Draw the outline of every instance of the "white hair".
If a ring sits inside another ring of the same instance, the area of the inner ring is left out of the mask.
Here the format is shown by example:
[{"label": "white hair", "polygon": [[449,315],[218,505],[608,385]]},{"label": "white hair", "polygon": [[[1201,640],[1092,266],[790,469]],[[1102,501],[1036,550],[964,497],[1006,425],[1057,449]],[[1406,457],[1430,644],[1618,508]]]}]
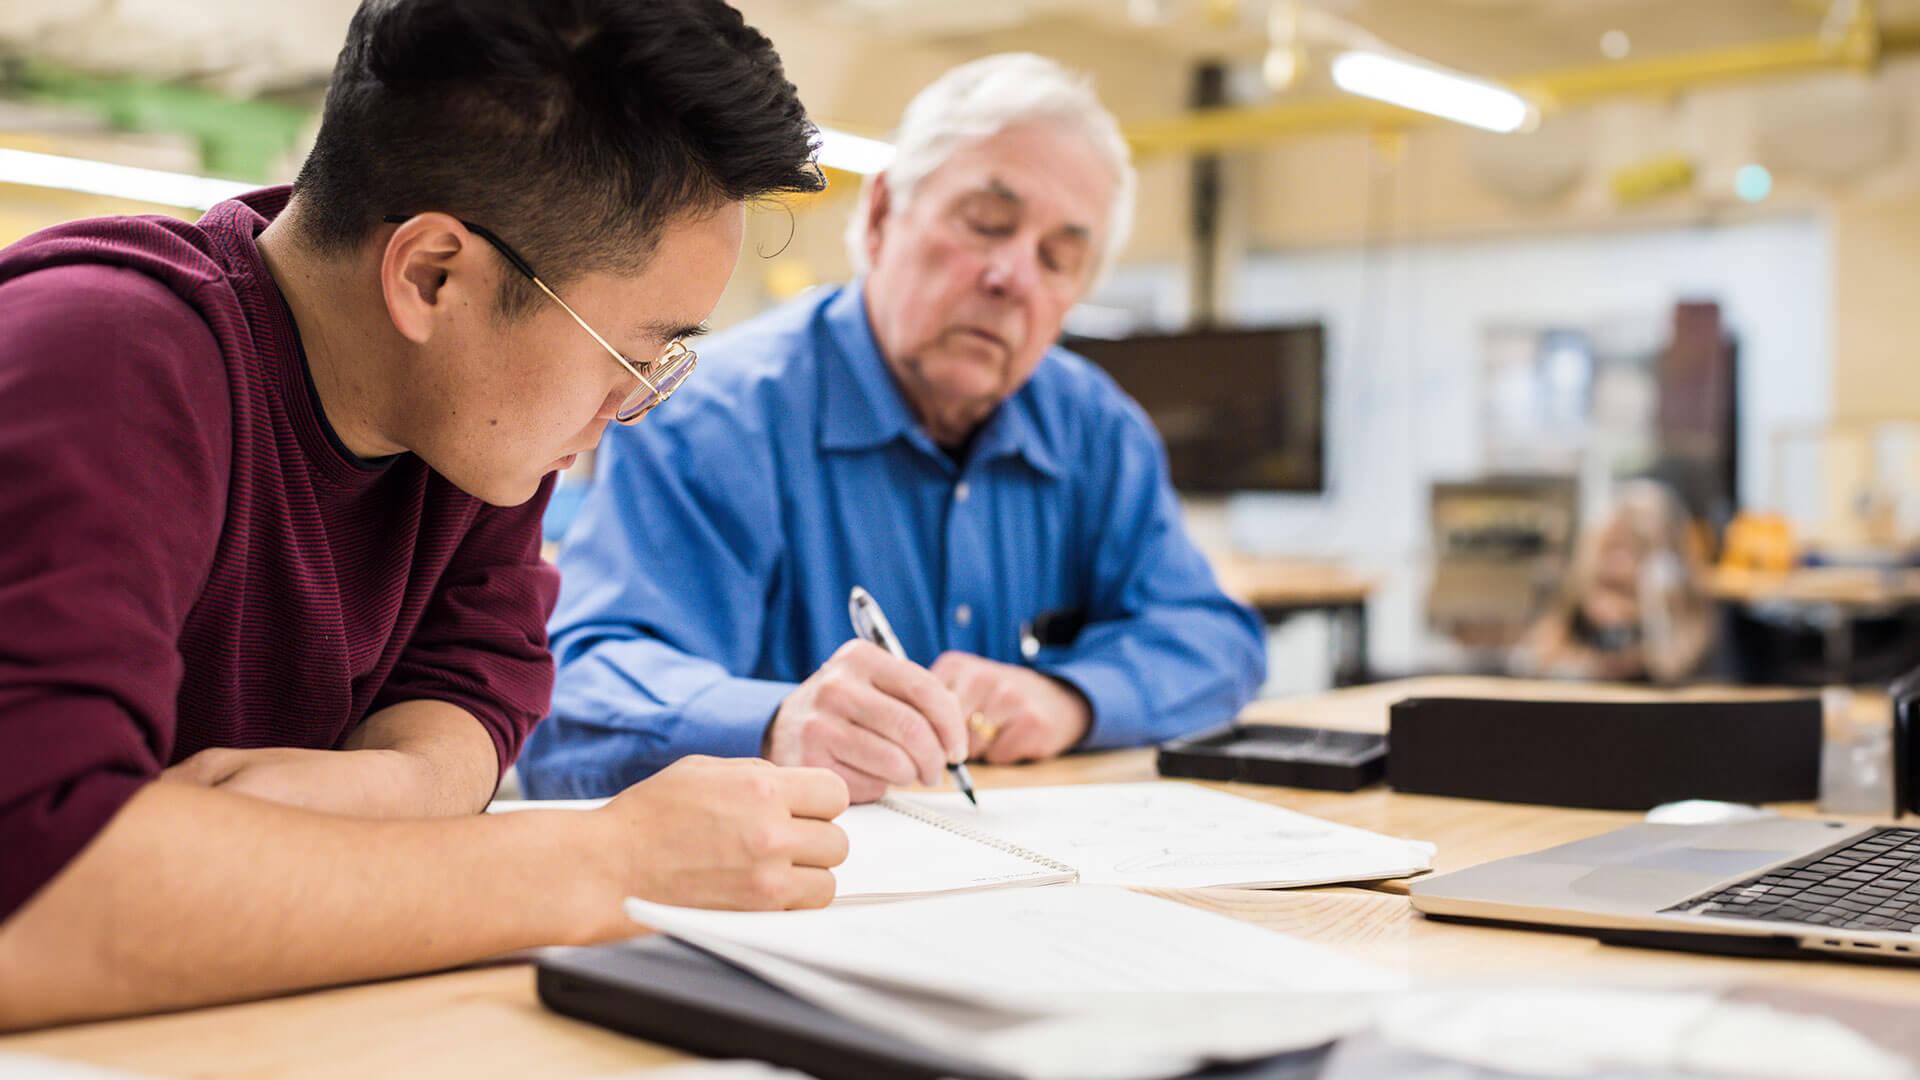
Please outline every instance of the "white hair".
[{"label": "white hair", "polygon": [[[953,67],[916,95],[906,108],[894,139],[895,157],[884,172],[893,210],[905,209],[919,183],[939,168],[961,146],[1025,123],[1053,123],[1083,134],[1100,155],[1115,179],[1105,236],[1089,289],[1105,276],[1123,250],[1132,226],[1136,181],[1129,150],[1116,121],[1095,95],[1089,78],[1033,53],[1002,53]],[[874,179],[865,182],[846,234],[849,256],[857,272],[867,272],[867,225]]]}]

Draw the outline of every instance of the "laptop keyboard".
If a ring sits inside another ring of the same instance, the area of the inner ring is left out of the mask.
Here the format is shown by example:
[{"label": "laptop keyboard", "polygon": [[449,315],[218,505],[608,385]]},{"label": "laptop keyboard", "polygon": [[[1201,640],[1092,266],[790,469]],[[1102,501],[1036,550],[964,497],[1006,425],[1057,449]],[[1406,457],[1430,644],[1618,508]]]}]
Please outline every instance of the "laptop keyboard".
[{"label": "laptop keyboard", "polygon": [[1666,910],[1714,917],[1782,921],[1843,929],[1910,932],[1920,927],[1920,829],[1881,829],[1842,849],[1775,867],[1759,876],[1715,892],[1698,896]]}]

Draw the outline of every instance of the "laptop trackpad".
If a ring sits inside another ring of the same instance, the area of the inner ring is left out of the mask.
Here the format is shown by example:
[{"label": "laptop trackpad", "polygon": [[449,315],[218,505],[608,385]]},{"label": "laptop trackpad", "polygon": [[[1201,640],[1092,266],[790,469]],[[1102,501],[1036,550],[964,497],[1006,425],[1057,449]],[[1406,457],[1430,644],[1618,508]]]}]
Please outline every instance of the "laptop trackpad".
[{"label": "laptop trackpad", "polygon": [[1719,882],[1752,874],[1792,856],[1794,852],[1689,848],[1679,847],[1644,851],[1597,868],[1581,876],[1568,887],[1575,896],[1664,906],[1682,900]]},{"label": "laptop trackpad", "polygon": [[1673,870],[1704,875],[1717,879],[1757,872],[1769,866],[1786,860],[1799,853],[1789,851],[1767,850],[1737,850],[1681,847],[1660,849],[1645,852],[1632,858],[1629,865],[1652,869]]}]

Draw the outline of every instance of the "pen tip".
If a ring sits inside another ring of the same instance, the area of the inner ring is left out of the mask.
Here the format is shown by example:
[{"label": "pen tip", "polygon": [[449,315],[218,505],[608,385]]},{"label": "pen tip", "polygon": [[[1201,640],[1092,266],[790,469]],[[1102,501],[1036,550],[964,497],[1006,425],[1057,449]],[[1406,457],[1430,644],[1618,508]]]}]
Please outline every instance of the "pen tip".
[{"label": "pen tip", "polygon": [[953,777],[956,786],[972,805],[979,806],[970,775],[964,762],[957,762],[947,766]]}]

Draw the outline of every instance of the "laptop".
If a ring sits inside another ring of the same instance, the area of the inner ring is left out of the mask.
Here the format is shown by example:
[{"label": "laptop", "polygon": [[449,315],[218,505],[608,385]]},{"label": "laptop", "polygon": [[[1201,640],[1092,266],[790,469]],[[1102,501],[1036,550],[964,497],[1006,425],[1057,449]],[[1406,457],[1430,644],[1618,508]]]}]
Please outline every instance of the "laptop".
[{"label": "laptop", "polygon": [[[1771,817],[1730,823],[1701,825],[1635,825],[1596,837],[1436,877],[1411,885],[1413,907],[1432,918],[1582,932],[1616,943],[1757,956],[1843,956],[1852,959],[1920,963],[1920,827],[1872,826],[1836,821]],[[1917,795],[1910,780],[1910,732],[1920,717],[1920,668],[1894,683],[1896,801],[1903,811]]]}]

